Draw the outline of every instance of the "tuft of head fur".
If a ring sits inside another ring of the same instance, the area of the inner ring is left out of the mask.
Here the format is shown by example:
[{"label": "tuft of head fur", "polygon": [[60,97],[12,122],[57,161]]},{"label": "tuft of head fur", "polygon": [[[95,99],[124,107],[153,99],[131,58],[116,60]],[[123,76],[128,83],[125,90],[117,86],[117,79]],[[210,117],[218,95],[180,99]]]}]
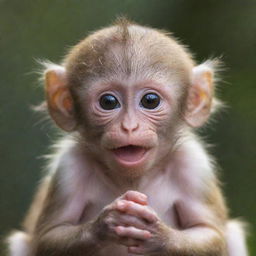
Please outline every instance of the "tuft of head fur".
[{"label": "tuft of head fur", "polygon": [[[39,69],[37,73],[39,74],[39,81],[42,85],[43,84],[45,79],[45,75],[49,70],[61,68],[59,67],[62,67],[52,62],[47,60],[42,60],[40,59],[36,61],[40,68]],[[47,111],[47,104],[45,100],[38,105],[32,107],[32,110],[46,114],[48,114]]]},{"label": "tuft of head fur", "polygon": [[130,27],[128,26],[135,25],[135,23],[131,21],[124,16],[122,16],[118,17],[114,22],[113,25],[117,27],[120,31],[119,32],[123,41],[126,42],[127,42],[130,37],[129,28]]},{"label": "tuft of head fur", "polygon": [[215,113],[221,109],[225,107],[225,105],[221,100],[216,97],[216,86],[220,81],[220,75],[219,75],[224,69],[224,64],[221,60],[220,58],[215,58],[207,60],[201,64],[208,68],[208,69],[213,71],[213,83],[215,88],[214,91],[215,92],[214,95],[211,110],[211,114]]}]

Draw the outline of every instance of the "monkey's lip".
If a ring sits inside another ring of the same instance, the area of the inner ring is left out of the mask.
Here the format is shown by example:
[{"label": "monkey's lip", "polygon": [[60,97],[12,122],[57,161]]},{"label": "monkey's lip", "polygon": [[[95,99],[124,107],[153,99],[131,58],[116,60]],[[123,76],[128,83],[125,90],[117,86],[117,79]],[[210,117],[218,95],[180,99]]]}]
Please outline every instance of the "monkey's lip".
[{"label": "monkey's lip", "polygon": [[131,145],[126,145],[128,146],[123,146],[112,150],[118,161],[124,164],[138,164],[143,159],[145,154],[148,150],[147,148],[141,146]]}]

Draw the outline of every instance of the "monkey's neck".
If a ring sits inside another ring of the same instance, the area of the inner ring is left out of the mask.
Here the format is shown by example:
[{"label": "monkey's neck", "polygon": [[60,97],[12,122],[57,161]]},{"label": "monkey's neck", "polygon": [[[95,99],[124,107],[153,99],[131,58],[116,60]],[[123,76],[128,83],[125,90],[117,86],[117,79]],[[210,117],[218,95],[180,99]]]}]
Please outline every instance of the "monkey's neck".
[{"label": "monkey's neck", "polygon": [[[113,170],[109,170],[108,167],[102,168],[102,166],[97,167],[99,168],[96,167],[98,171],[98,175],[103,179],[104,183],[106,183],[111,189],[115,188],[113,189],[119,192],[119,193],[123,193],[127,191],[128,190],[138,190],[139,187],[142,179],[143,177],[141,176],[119,175],[115,172]],[[96,164],[98,164],[97,161]]]}]

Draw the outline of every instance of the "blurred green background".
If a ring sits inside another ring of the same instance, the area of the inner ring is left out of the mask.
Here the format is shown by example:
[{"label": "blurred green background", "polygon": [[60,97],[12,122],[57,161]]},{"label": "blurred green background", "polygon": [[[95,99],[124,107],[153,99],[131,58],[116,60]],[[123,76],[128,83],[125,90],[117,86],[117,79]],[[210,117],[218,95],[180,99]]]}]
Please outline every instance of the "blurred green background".
[{"label": "blurred green background", "polygon": [[33,195],[36,185],[42,174],[43,159],[39,157],[48,152],[48,147],[54,140],[55,134],[49,123],[41,122],[41,118],[29,108],[43,100],[43,93],[37,82],[38,77],[34,72],[37,68],[35,59],[48,59],[54,62],[59,62],[69,47],[73,45],[81,39],[89,32],[109,24],[113,21],[117,15],[125,14],[133,20],[139,23],[169,30],[189,46],[198,61],[202,61],[209,57],[221,56],[227,68],[222,75],[224,81],[220,85],[219,95],[229,106],[226,111],[218,116],[218,121],[202,132],[208,142],[216,145],[210,149],[216,157],[222,169],[221,176],[232,217],[242,217],[251,224],[249,243],[252,256],[256,251],[256,241],[254,228],[256,224],[256,182],[256,149],[256,43],[256,1],[178,0],[108,0],[104,1],[96,0],[92,1],[88,0],[0,0],[0,146],[0,231],[1,238],[11,229],[18,228]]}]

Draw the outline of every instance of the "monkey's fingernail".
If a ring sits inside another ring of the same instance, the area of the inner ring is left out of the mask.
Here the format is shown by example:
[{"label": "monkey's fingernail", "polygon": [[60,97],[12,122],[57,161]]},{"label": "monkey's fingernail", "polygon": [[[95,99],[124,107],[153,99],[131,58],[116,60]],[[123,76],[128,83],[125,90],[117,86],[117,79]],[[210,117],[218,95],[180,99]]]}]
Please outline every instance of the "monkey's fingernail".
[{"label": "monkey's fingernail", "polygon": [[144,201],[147,201],[147,196],[145,195],[140,195],[140,199]]},{"label": "monkey's fingernail", "polygon": [[121,235],[123,231],[123,227],[122,226],[119,226],[115,227],[115,232],[119,235]]},{"label": "monkey's fingernail", "polygon": [[144,234],[145,239],[146,238],[150,238],[152,235],[149,231],[145,231]]},{"label": "monkey's fingernail", "polygon": [[123,210],[125,206],[125,205],[122,201],[118,201],[117,204],[117,208],[121,210]]}]

